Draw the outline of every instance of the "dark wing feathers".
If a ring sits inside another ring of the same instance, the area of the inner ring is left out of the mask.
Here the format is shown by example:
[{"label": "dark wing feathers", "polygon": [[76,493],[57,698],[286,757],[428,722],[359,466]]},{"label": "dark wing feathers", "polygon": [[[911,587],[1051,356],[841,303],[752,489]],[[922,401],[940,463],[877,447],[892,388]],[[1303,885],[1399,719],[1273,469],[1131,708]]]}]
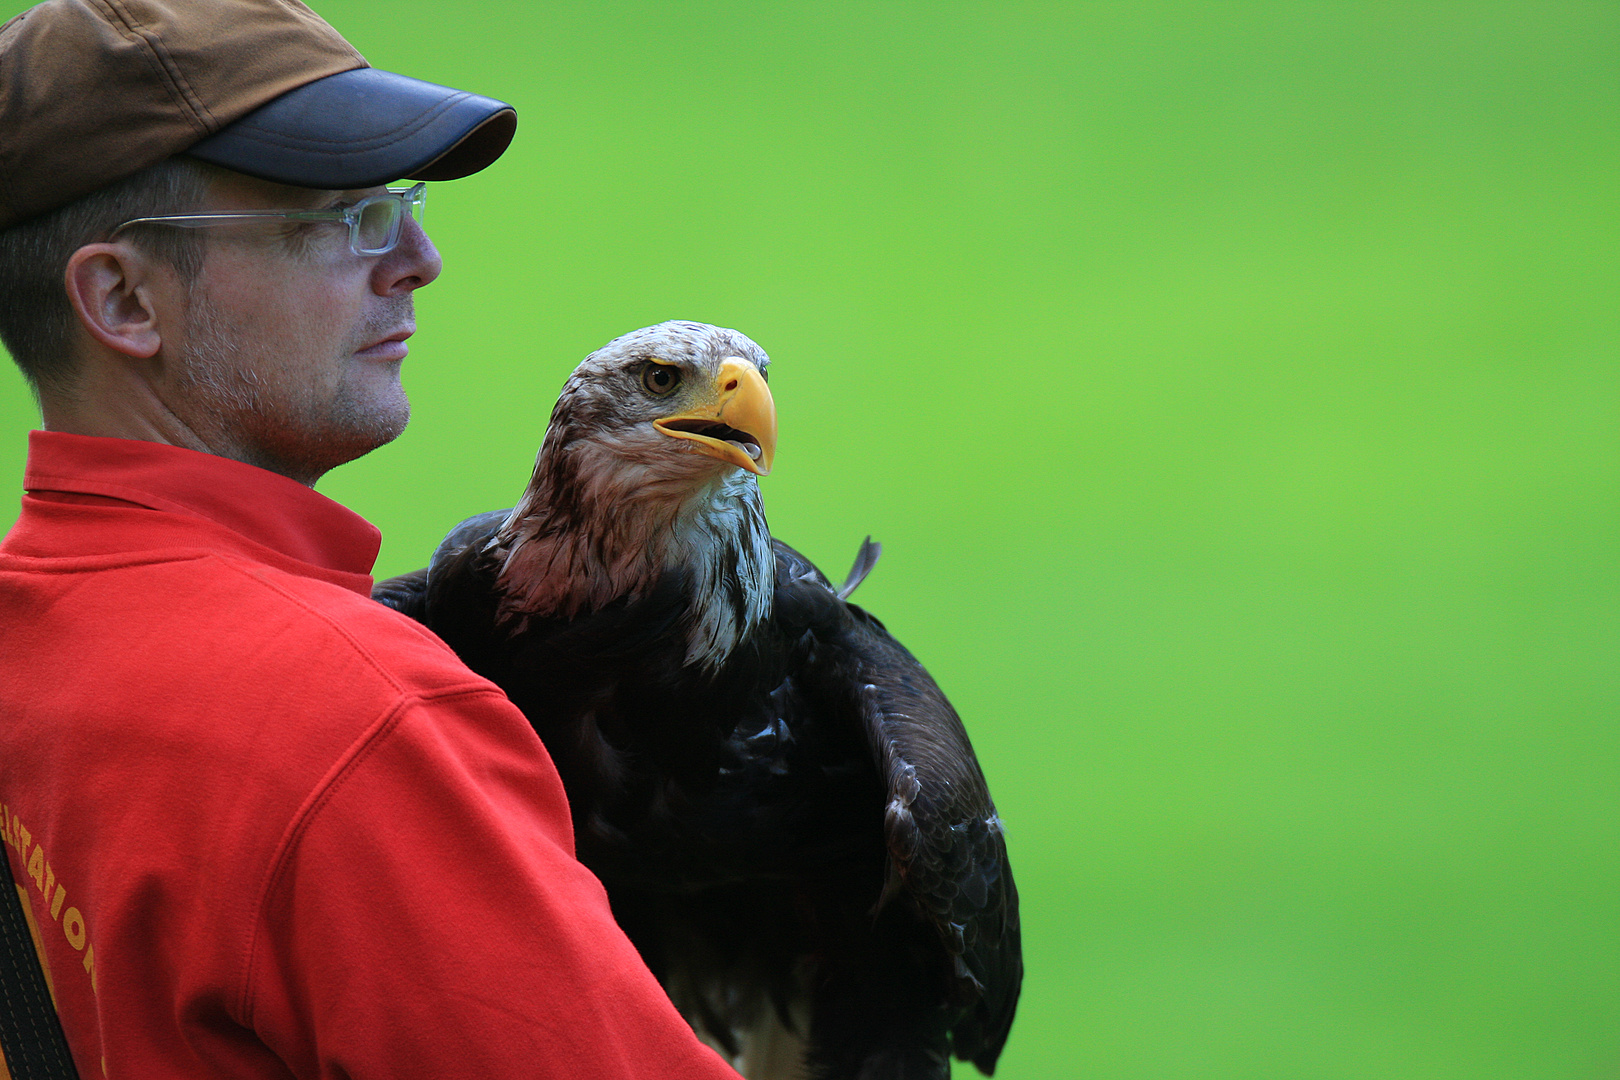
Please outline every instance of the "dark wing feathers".
[{"label": "dark wing feathers", "polygon": [[888,791],[883,823],[891,861],[891,881],[884,892],[900,890],[935,927],[953,960],[959,1003],[971,1009],[954,1030],[955,1052],[989,1073],[1008,1035],[1022,973],[1016,889],[1010,873],[1002,828],[967,735],[954,709],[922,666],[873,619],[856,609],[863,666],[862,717]]},{"label": "dark wing feathers", "polygon": [[443,583],[449,575],[449,567],[460,565],[478,553],[510,511],[493,511],[468,518],[451,531],[436,548],[428,567],[379,582],[372,587],[372,598],[424,624],[429,623],[429,593],[436,583],[441,594],[445,591]]},{"label": "dark wing feathers", "polygon": [[971,1008],[954,1033],[956,1053],[989,1073],[1008,1035],[1022,974],[1016,889],[1010,873],[1002,828],[966,732],[955,710],[923,666],[870,613],[841,599],[869,572],[881,548],[867,539],[843,588],[836,591],[805,557],[778,541],[777,621],[804,624],[822,638],[821,649],[843,653],[844,662],[822,667],[853,681],[858,715],[885,788],[884,829],[889,857],[888,878],[877,906],[903,898],[935,929],[952,960],[959,1004]]},{"label": "dark wing feathers", "polygon": [[453,529],[437,547],[430,561],[428,571],[430,578],[442,576],[450,565],[461,559],[480,554],[501,524],[510,514],[511,510],[499,510],[479,514],[468,518]]},{"label": "dark wing feathers", "polygon": [[427,568],[375,583],[371,594],[374,599],[418,621],[425,622],[427,581],[429,572]]}]

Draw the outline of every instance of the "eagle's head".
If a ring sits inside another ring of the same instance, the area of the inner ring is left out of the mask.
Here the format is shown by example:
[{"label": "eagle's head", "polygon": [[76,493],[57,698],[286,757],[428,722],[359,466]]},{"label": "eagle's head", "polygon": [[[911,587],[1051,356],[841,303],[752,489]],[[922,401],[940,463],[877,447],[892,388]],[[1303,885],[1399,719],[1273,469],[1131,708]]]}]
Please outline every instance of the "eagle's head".
[{"label": "eagle's head", "polygon": [[774,561],[755,478],[770,471],[776,444],[776,415],[765,372],[770,360],[757,344],[735,331],[692,322],[667,322],[622,336],[586,357],[565,383],[546,432],[529,487],[494,539],[491,550],[501,564],[502,614],[520,625],[532,616],[573,618],[623,598],[640,599],[671,571],[683,575],[689,598],[687,663],[714,667],[769,613]]},{"label": "eagle's head", "polygon": [[776,416],[765,373],[770,359],[752,340],[732,330],[691,322],[667,322],[624,335],[586,357],[567,380],[553,412],[541,454],[599,456],[597,466],[624,483],[669,485],[673,497],[705,479],[726,475],[733,467],[758,475],[768,474],[776,440]]}]

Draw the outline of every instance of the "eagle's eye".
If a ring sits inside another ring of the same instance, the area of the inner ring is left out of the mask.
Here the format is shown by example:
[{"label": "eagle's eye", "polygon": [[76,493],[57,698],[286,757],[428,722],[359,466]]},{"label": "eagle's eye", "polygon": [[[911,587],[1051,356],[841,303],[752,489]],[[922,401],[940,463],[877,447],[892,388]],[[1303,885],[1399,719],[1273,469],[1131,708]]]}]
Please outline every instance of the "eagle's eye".
[{"label": "eagle's eye", "polygon": [[649,360],[643,368],[641,381],[647,391],[658,396],[664,396],[674,391],[681,381],[680,369],[672,365],[663,364]]}]

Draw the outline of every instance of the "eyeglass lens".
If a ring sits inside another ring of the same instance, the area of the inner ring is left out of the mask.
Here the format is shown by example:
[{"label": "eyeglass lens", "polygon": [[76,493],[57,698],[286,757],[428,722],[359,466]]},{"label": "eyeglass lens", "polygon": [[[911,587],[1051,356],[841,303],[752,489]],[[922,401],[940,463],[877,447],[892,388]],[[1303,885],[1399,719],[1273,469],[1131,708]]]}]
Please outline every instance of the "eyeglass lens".
[{"label": "eyeglass lens", "polygon": [[364,252],[378,252],[392,247],[397,241],[400,225],[402,200],[395,197],[384,197],[368,201],[360,210],[356,224],[357,246]]},{"label": "eyeglass lens", "polygon": [[403,213],[407,211],[420,222],[423,201],[420,190],[413,189],[405,192],[394,192],[364,200],[359,210],[355,226],[356,247],[360,253],[382,253],[396,246],[402,226]]}]

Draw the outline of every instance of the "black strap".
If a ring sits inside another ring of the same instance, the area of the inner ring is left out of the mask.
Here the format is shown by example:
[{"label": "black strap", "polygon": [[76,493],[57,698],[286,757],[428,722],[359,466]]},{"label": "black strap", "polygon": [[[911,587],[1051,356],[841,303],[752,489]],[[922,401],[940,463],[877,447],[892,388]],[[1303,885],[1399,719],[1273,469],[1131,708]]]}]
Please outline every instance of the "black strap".
[{"label": "black strap", "polygon": [[26,919],[22,897],[16,889],[6,852],[0,848],[0,918],[0,1043],[12,1080],[77,1080],[77,1074],[45,981],[44,974]]}]

